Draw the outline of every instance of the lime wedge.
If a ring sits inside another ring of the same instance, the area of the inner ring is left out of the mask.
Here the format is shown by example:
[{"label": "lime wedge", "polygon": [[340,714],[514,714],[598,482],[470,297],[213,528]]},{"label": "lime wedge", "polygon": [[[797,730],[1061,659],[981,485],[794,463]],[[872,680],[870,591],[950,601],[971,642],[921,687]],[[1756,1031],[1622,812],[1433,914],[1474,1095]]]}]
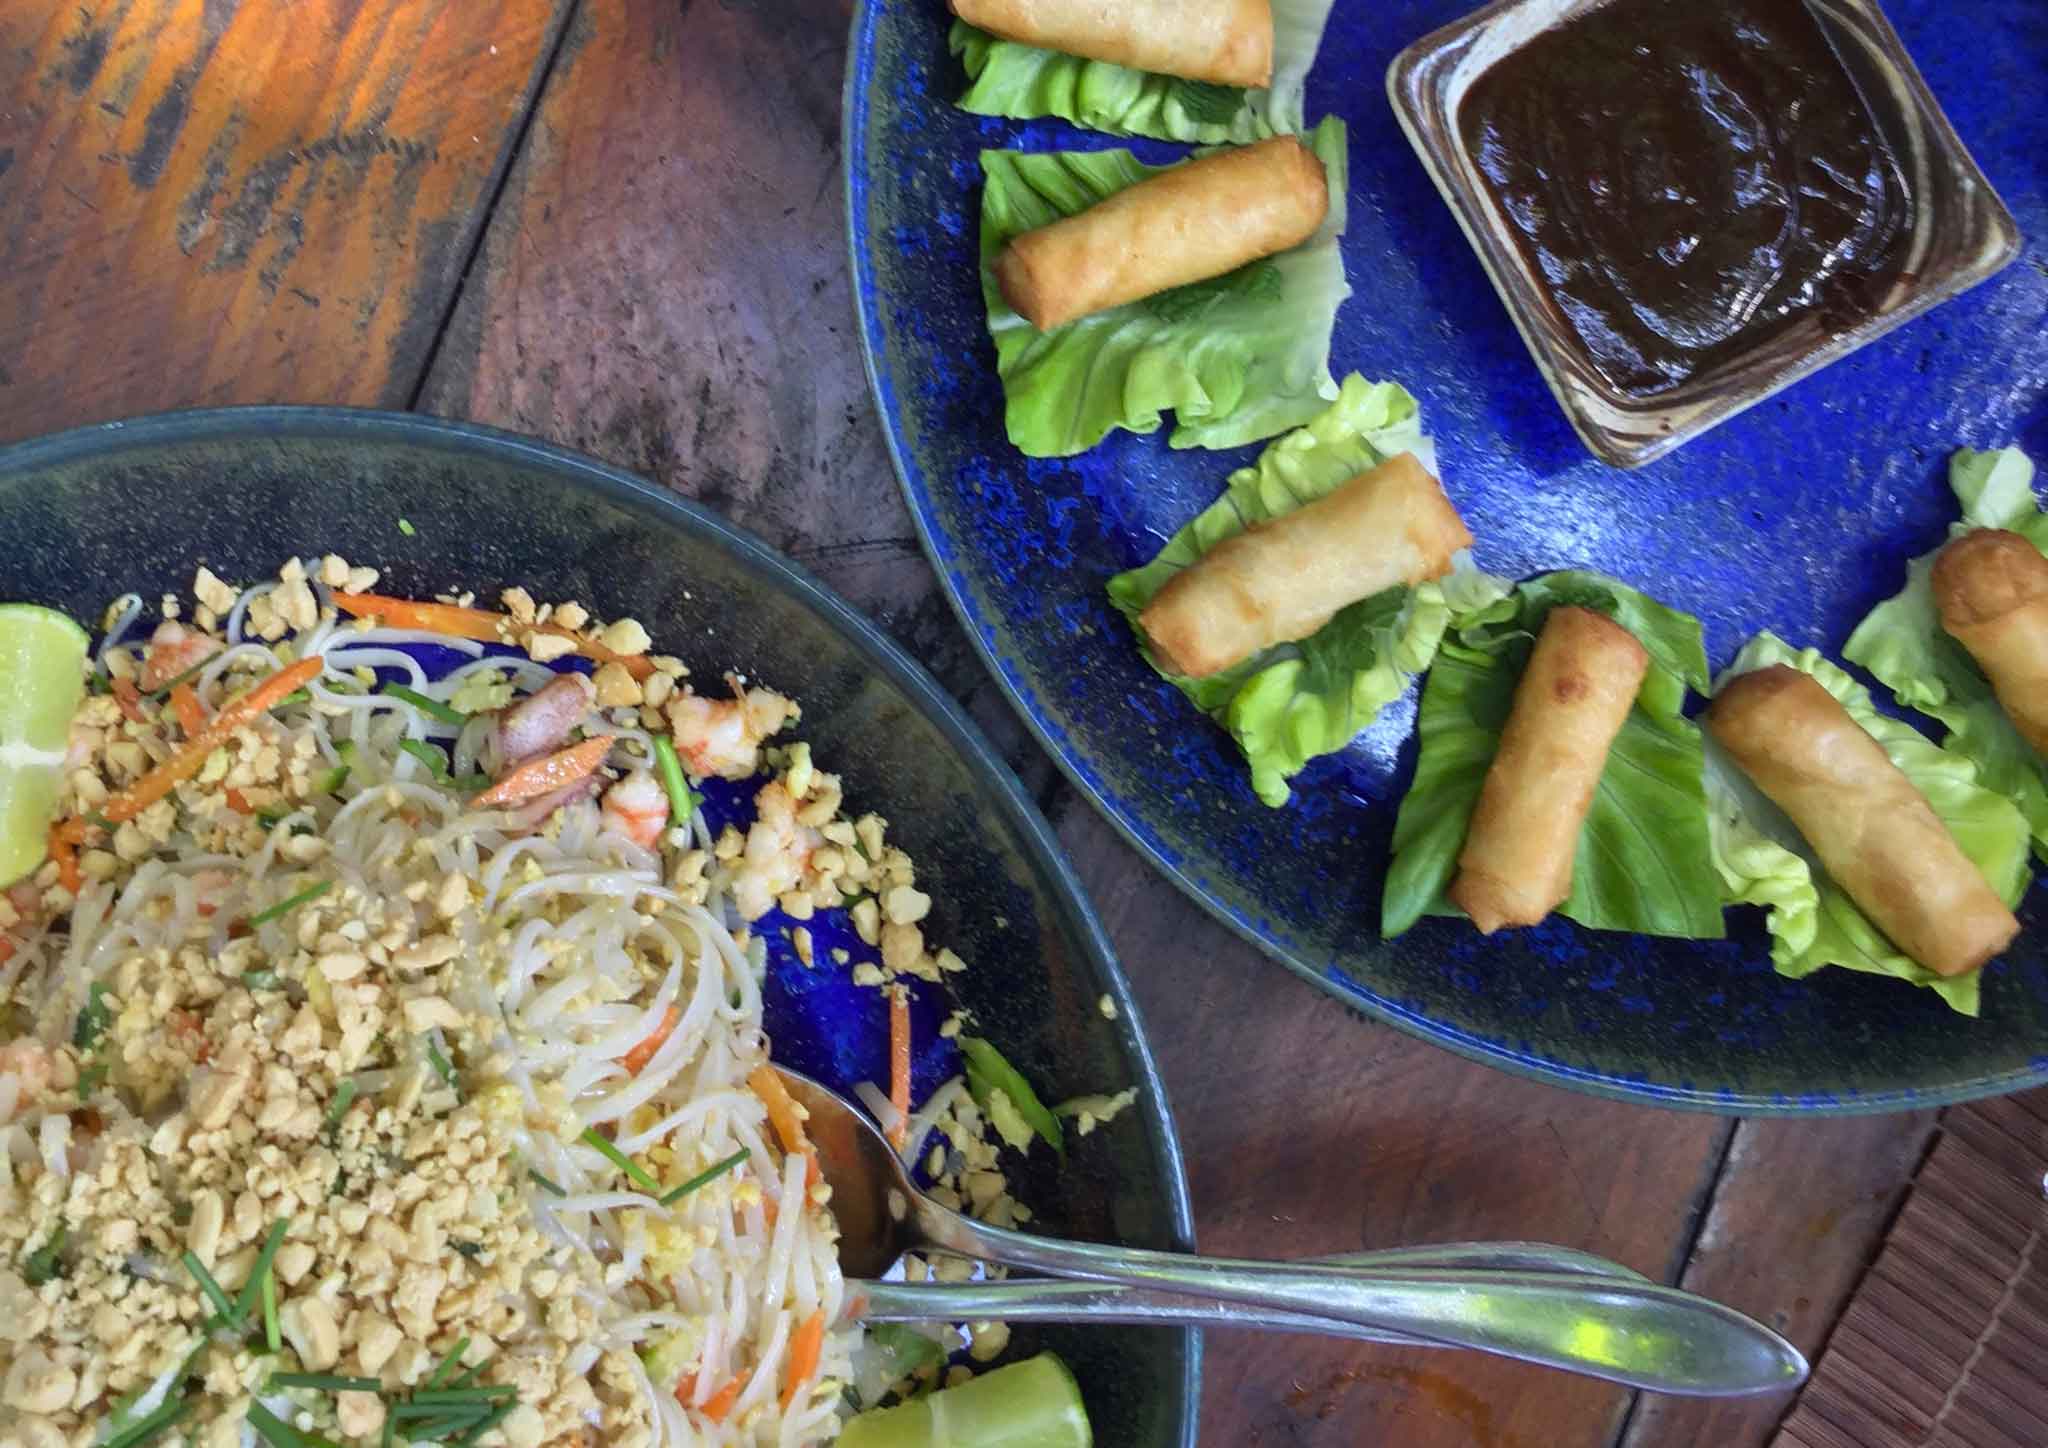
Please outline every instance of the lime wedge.
[{"label": "lime wedge", "polygon": [[34,871],[44,858],[48,833],[59,798],[70,724],[84,693],[83,667],[90,641],[86,631],[64,614],[35,605],[0,604],[0,888]]},{"label": "lime wedge", "polygon": [[1076,1382],[1065,1364],[1051,1353],[982,1374],[965,1383],[898,1406],[866,1412],[845,1424],[835,1448],[1091,1448],[1092,1432]]}]

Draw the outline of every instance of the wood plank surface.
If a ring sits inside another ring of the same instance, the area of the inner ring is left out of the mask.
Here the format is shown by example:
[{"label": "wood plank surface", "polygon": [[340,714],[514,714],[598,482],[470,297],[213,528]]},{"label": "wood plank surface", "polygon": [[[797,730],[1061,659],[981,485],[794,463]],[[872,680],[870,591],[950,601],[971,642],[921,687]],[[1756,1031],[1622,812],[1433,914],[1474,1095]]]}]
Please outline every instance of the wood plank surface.
[{"label": "wood plank surface", "polygon": [[[427,410],[535,433],[594,452],[708,503],[791,552],[872,612],[971,705],[1052,815],[1135,981],[1182,1128],[1205,1247],[1277,1256],[1466,1237],[1541,1237],[1603,1252],[1659,1277],[1678,1272],[1731,1124],[1652,1112],[1514,1080],[1365,1022],[1254,953],[1157,878],[1023,737],[937,592],[887,464],[859,370],[843,251],[837,122],[846,10],[825,0],[687,6],[626,0],[578,12],[422,398]],[[1212,1334],[1202,1441],[1215,1444],[1516,1448],[1607,1444],[1629,1400],[1620,1390],[1508,1364],[1286,1337]],[[1228,1028],[1227,1070],[1218,1071],[1218,1032]]]},{"label": "wood plank surface", "polygon": [[8,0],[0,6],[0,441],[111,417],[175,407],[263,401],[404,405],[409,401],[570,0]]},{"label": "wood plank surface", "polygon": [[[1814,1359],[1877,1250],[1937,1127],[1932,1111],[1832,1121],[1744,1121],[1737,1126],[1716,1196],[1679,1283],[1767,1322]],[[1621,1438],[1621,1448],[1757,1448],[1768,1441],[1795,1396],[1790,1392],[1761,1398],[1722,1400],[1641,1397]]]}]

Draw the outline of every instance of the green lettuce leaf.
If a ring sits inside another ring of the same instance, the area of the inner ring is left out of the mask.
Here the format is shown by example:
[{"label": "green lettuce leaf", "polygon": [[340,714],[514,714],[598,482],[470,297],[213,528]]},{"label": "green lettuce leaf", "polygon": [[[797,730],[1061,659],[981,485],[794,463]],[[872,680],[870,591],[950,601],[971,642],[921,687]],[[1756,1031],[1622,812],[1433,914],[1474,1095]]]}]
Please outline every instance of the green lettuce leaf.
[{"label": "green lettuce leaf", "polygon": [[1559,912],[1590,928],[1689,938],[1718,938],[1725,933],[1719,885],[1710,860],[1700,730],[1681,714],[1688,687],[1704,692],[1708,676],[1699,621],[1603,575],[1565,570],[1527,581],[1444,640],[1423,691],[1418,718],[1419,751],[1415,776],[1398,814],[1383,901],[1382,934],[1399,935],[1424,914],[1461,914],[1446,898],[1469,823],[1535,637],[1551,607],[1570,603],[1604,613],[1634,633],[1651,655],[1651,665],[1631,712],[1614,742],[1577,845],[1570,896]]},{"label": "green lettuce leaf", "polygon": [[[1981,971],[1945,979],[1901,953],[1823,872],[1796,828],[1709,739],[1708,788],[1713,817],[1713,858],[1729,902],[1765,906],[1774,966],[1779,974],[1797,979],[1829,965],[1895,977],[1932,989],[1955,1010],[1970,1017],[1979,1013]],[[1813,649],[1797,651],[1767,632],[1751,640],[1716,683],[1773,664],[1786,664],[1810,675],[1828,689],[1924,795],[1965,852],[2008,905],[2016,905],[2028,881],[2028,826],[2012,801],[1980,784],[1977,765],[1956,751],[1936,745],[1908,725],[1877,713],[1867,690]]]},{"label": "green lettuce leaf", "polygon": [[[2048,766],[2013,726],[1986,679],[1965,650],[1940,625],[1930,583],[1934,552],[1910,561],[1905,589],[1876,607],[1856,626],[1843,653],[1890,688],[1899,703],[1932,716],[1947,728],[1944,746],[1976,763],[1981,784],[2012,799],[2027,820],[2036,854],[2048,862]],[[2033,495],[2033,463],[2018,449],[1982,452],[1962,448],[1950,460],[1950,482],[1962,505],[1962,519],[1951,528],[1951,537],[1979,528],[2000,528],[2020,533],[2048,554],[2048,519]]]},{"label": "green lettuce leaf", "polygon": [[1274,0],[1274,75],[1270,89],[1248,90],[1146,72],[1001,39],[956,19],[949,34],[949,49],[961,59],[971,84],[957,104],[973,114],[1020,119],[1057,117],[1089,129],[1115,134],[1208,144],[1251,141],[1280,132],[1298,133],[1305,128],[1305,81],[1320,43],[1332,0]]},{"label": "green lettuce leaf", "polygon": [[[1465,566],[1447,577],[1414,587],[1392,589],[1339,610],[1317,633],[1298,643],[1270,648],[1217,675],[1193,679],[1158,671],[1232,734],[1250,764],[1255,792],[1269,806],[1282,806],[1290,794],[1287,781],[1313,758],[1340,749],[1406,690],[1410,677],[1428,665],[1448,624],[1492,604],[1505,590],[1501,582]],[[1355,374],[1345,379],[1335,401],[1305,425],[1268,445],[1255,464],[1232,473],[1223,496],[1177,532],[1150,563],[1111,578],[1107,590],[1113,605],[1133,622],[1173,575],[1247,527],[1302,507],[1403,451],[1432,464],[1433,448],[1421,431],[1416,400],[1396,383],[1370,383]],[[1159,668],[1139,630],[1140,647],[1155,669]]]},{"label": "green lettuce leaf", "polygon": [[1229,448],[1253,442],[1305,422],[1337,394],[1327,363],[1336,308],[1349,293],[1337,244],[1345,223],[1347,144],[1344,123],[1333,118],[1319,125],[1309,140],[1327,172],[1331,207],[1321,229],[1303,245],[1220,277],[1169,291],[1041,332],[1006,305],[990,268],[994,257],[1013,236],[1079,212],[1163,168],[1144,166],[1127,151],[1040,153],[985,151],[981,236],[982,284],[1005,395],[1007,436],[1027,456],[1068,456],[1095,446],[1113,427],[1149,435],[1169,407],[1177,414],[1172,447]]}]

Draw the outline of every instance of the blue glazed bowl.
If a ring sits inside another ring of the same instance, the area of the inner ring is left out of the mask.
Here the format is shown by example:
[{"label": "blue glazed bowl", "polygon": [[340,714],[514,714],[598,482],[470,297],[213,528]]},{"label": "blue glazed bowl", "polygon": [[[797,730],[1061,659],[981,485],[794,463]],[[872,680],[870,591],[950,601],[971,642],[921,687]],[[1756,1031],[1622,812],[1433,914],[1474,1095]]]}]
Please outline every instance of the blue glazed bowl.
[{"label": "blue glazed bowl", "polygon": [[[185,592],[201,560],[228,578],[267,577],[286,556],[334,552],[384,569],[389,591],[419,597],[466,586],[487,597],[516,582],[542,597],[587,600],[606,616],[634,616],[703,678],[734,668],[797,697],[820,764],[841,774],[850,809],[879,811],[917,863],[938,930],[974,967],[952,980],[961,1004],[1032,1080],[1058,1097],[1135,1085],[1139,1107],[1070,1150],[1062,1167],[1037,1152],[1017,1188],[1055,1233],[1191,1250],[1192,1222],[1177,1137],[1136,1011],[1102,930],[1044,822],[995,752],[928,674],[850,607],[788,561],[711,513],[585,457],[488,429],[403,415],[306,408],[254,408],[177,414],[76,431],[0,450],[0,598],[58,605],[89,621],[119,591]],[[1159,1448],[1194,1448],[1201,1342],[1195,1331],[1018,1328],[1018,1351],[1054,1348],[1074,1368],[1101,1442]],[[845,989],[837,972],[804,969],[775,931],[767,930],[770,976],[763,994],[778,1057],[849,1090],[853,1079],[877,1079],[885,1032],[874,992]],[[720,785],[706,802],[715,823],[751,808],[741,792]],[[833,944],[861,947],[825,914],[812,921],[821,955]],[[938,1084],[921,1060],[919,1095]],[[1119,1007],[1113,1022],[1096,1005],[1105,994]]]},{"label": "blue glazed bowl", "polygon": [[[1347,1004],[1485,1063],[1614,1096],[1740,1114],[1890,1111],[2012,1090],[2048,1079],[2048,959],[2038,887],[2021,909],[2030,933],[1989,972],[1982,1020],[1957,1018],[1925,991],[1837,971],[1796,983],[1773,974],[1756,914],[1738,911],[1726,942],[1676,943],[1587,932],[1560,920],[1487,943],[1463,922],[1428,920],[1391,943],[1378,938],[1379,899],[1396,808],[1413,765],[1414,692],[1345,752],[1312,765],[1283,810],[1262,807],[1228,738],[1145,666],[1102,591],[1108,577],[1147,559],[1257,451],[1170,453],[1163,438],[1119,435],[1078,459],[1028,461],[1009,446],[976,275],[980,148],[1128,145],[1049,122],[985,121],[949,104],[965,82],[944,44],[948,18],[936,0],[868,0],[855,19],[844,126],[850,239],[859,323],[877,405],[926,548],[997,681],[1068,774],[1170,879],[1243,936]],[[2048,447],[2048,111],[2034,102],[2048,58],[2040,0],[1974,0],[1966,26],[1939,0],[1895,0],[1886,9],[1958,130],[2031,239],[2021,264],[1654,464],[1626,473],[1587,459],[1388,107],[1382,77],[1398,51],[1466,10],[1463,0],[1337,5],[1309,86],[1309,117],[1339,113],[1351,127],[1351,215],[1343,249],[1354,294],[1339,311],[1332,368],[1399,380],[1416,393],[1484,565],[1513,577],[1567,565],[1604,570],[1700,614],[1717,664],[1760,628],[1837,649],[1857,618],[1901,584],[1904,560],[1935,545],[1954,513],[1942,461],[1955,445]]]}]

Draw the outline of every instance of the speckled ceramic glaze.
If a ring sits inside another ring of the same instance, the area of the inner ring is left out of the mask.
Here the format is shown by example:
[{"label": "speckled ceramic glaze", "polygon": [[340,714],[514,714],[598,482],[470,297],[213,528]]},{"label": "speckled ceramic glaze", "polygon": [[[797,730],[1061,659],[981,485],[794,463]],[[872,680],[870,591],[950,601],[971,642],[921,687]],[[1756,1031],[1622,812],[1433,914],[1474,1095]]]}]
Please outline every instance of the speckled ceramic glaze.
[{"label": "speckled ceramic glaze", "polygon": [[[0,449],[0,599],[52,603],[91,621],[118,591],[185,591],[201,560],[229,579],[267,576],[286,555],[332,552],[386,568],[384,588],[415,596],[468,587],[487,597],[516,582],[540,597],[587,600],[603,615],[639,617],[661,646],[713,680],[730,667],[798,697],[819,763],[842,774],[850,808],[884,813],[933,897],[934,932],[974,963],[957,992],[990,1037],[1051,1097],[1137,1085],[1140,1108],[1071,1149],[1062,1168],[1040,1151],[1017,1189],[1052,1231],[1186,1250],[1193,1236],[1184,1176],[1170,1115],[1124,981],[1095,918],[1012,774],[935,682],[836,596],[731,524],[596,462],[505,434],[407,416],[308,409],[245,409],[143,419]],[[1180,1331],[1018,1329],[1021,1349],[1054,1348],[1074,1367],[1102,1443],[1194,1448],[1200,1335]],[[770,953],[766,1006],[780,1057],[828,1079],[875,1075],[886,1034],[873,991],[839,990],[831,973],[804,971],[778,932],[764,931]],[[707,812],[744,808],[730,790],[713,791]],[[1096,1006],[1105,993],[1121,1008],[1112,1022]],[[820,953],[839,940],[821,918]]]},{"label": "speckled ceramic glaze", "polygon": [[[1101,589],[1110,575],[1147,559],[1256,452],[1182,453],[1125,433],[1074,460],[1027,461],[1008,446],[975,269],[980,148],[1126,145],[1057,125],[980,120],[948,104],[963,84],[937,0],[870,0],[856,20],[847,94],[846,157],[856,300],[879,408],[926,544],[966,625],[1005,690],[1070,775],[1168,876],[1246,937],[1347,1003],[1482,1061],[1609,1094],[1712,1110],[1798,1113],[1901,1109],[2048,1081],[2048,910],[2038,885],[2021,911],[2031,930],[1989,973],[1982,1020],[1957,1018],[1925,991],[1838,971],[1795,983],[1772,973],[1756,912],[1736,912],[1729,941],[1686,945],[1584,931],[1561,921],[1484,942],[1466,923],[1431,919],[1390,943],[1375,928],[1395,811],[1413,765],[1414,691],[1346,752],[1310,766],[1284,810],[1260,806],[1231,742],[1143,664]],[[1382,77],[1397,51],[1468,9],[1457,0],[1338,4],[1309,88],[1309,116],[1340,113],[1351,127],[1351,217],[1343,249],[1354,294],[1339,311],[1332,366],[1401,381],[1418,395],[1449,485],[1493,570],[1515,576],[1567,565],[1602,569],[1699,613],[1717,666],[1759,627],[1837,650],[1858,617],[1901,584],[1903,560],[1937,543],[1956,509],[1942,469],[1952,446],[2017,443],[2048,457],[2048,22],[2041,0],[1972,0],[1965,13],[1938,0],[1894,0],[1885,7],[1953,123],[2030,238],[2023,259],[1989,282],[1644,469],[1623,473],[1587,458],[1388,108]]]}]

